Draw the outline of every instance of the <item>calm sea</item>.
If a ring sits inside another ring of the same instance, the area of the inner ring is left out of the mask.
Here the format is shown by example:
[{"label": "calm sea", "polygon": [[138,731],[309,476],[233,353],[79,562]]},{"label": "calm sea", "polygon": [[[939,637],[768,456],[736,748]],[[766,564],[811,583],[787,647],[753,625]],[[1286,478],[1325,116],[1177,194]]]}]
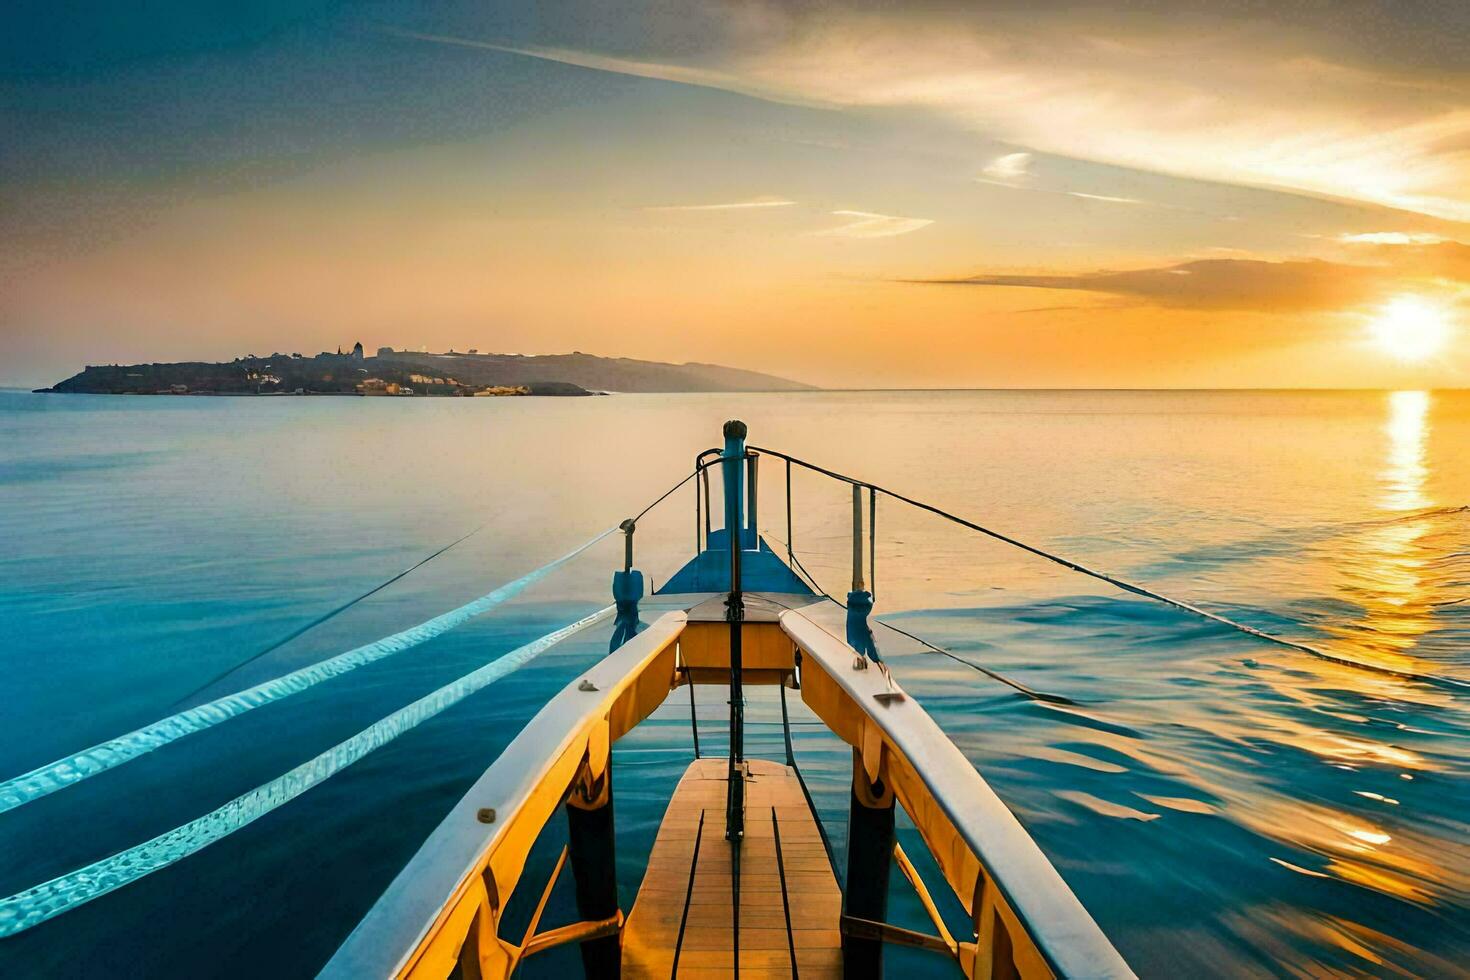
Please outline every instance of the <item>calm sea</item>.
[{"label": "calm sea", "polygon": [[[483,594],[631,515],[686,473],[729,416],[747,420],[753,440],[865,478],[1256,626],[1366,661],[1466,679],[1470,666],[1470,393],[921,392],[464,400],[119,398],[0,393],[0,778],[6,778],[194,704],[400,630]],[[1144,976],[1464,975],[1470,941],[1470,696],[1447,688],[1329,664],[1120,592],[884,499],[878,506],[877,612],[989,668],[1080,702],[1067,710],[1029,701],[966,667],[881,634],[895,671],[1019,816],[1133,966]],[[199,854],[0,943],[0,976],[311,976],[457,799],[549,695],[606,651],[610,627],[583,634]],[[166,832],[283,773],[408,702],[605,602],[623,544],[614,536],[500,609],[441,637],[0,816],[0,896],[12,894]],[[680,696],[617,748],[620,885],[628,909],[669,789],[690,757],[689,709]],[[799,471],[792,479],[795,551],[830,592],[847,588],[850,496],[824,480]],[[849,774],[848,753],[801,709],[793,717],[798,754],[840,852]],[[694,501],[686,487],[639,525],[637,564],[662,583],[694,547]],[[234,671],[278,639],[479,526],[477,535],[327,624]],[[780,759],[779,719],[767,688],[752,693],[751,754]],[[762,523],[785,540],[785,471],[768,458],[762,469]],[[558,849],[555,824],[529,864],[523,892],[536,892]],[[722,697],[701,689],[704,746],[718,748]],[[914,951],[889,960],[918,975],[948,976],[946,964]],[[919,913],[895,874],[894,915],[917,927]],[[528,977],[564,971],[556,954],[527,963]]]}]

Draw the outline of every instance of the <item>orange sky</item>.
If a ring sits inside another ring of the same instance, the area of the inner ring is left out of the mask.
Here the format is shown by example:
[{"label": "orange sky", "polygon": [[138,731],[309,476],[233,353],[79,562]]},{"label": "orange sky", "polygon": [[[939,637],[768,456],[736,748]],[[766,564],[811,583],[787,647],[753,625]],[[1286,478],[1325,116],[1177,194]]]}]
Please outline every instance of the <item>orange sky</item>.
[{"label": "orange sky", "polygon": [[[8,189],[0,202],[0,384],[48,384],[91,362],[229,358],[245,352],[333,350],[338,343],[532,352],[568,351],[727,363],[830,386],[1458,386],[1470,384],[1470,55],[1440,38],[1445,24],[1378,10],[1329,19],[1286,3],[1273,21],[1231,19],[1186,3],[1117,17],[1032,5],[972,16],[963,5],[904,14],[859,6],[697,5],[679,19],[656,7],[618,18],[555,4],[532,17],[509,6],[434,14],[388,5],[386,20],[361,21],[345,6],[283,24],[250,22],[114,41],[85,60],[46,24],[50,52],[0,62],[18,139],[0,162]],[[1382,44],[1363,45],[1356,36],[1377,26]]]}]

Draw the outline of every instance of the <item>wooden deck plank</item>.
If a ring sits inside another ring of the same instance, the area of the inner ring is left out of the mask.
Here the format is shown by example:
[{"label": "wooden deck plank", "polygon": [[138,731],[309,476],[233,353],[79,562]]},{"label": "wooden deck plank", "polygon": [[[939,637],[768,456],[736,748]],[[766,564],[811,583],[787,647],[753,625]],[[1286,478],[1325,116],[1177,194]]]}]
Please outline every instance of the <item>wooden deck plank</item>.
[{"label": "wooden deck plank", "polygon": [[[723,759],[695,760],[681,779],[660,826],[639,893],[623,930],[623,971],[628,980],[666,980],[674,975],[677,948],[677,977],[687,980],[734,978],[734,931],[732,919],[733,845],[723,838],[728,761]],[[751,759],[748,764],[746,835],[740,846],[740,881],[739,976],[743,978],[790,978],[793,945],[801,978],[837,978],[841,973],[839,924],[841,896],[818,831],[793,770],[772,762]]]}]

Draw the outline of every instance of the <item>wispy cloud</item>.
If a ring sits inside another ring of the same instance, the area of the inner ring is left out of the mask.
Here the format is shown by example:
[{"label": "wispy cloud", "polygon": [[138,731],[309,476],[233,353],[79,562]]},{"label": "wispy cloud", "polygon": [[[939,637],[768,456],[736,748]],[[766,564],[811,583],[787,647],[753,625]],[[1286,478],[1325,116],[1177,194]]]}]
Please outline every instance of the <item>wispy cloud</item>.
[{"label": "wispy cloud", "polygon": [[897,236],[917,231],[933,223],[932,219],[913,218],[850,210],[839,210],[831,212],[834,216],[852,219],[842,226],[810,233],[817,236],[867,239]]},{"label": "wispy cloud", "polygon": [[488,49],[592,69],[736,92],[782,103],[829,107],[869,106],[931,109],[1025,150],[999,158],[990,180],[1017,181],[1024,168],[1019,153],[1033,151],[1158,173],[1366,202],[1469,222],[1470,98],[1461,84],[1407,67],[1413,63],[1347,65],[1337,60],[1331,35],[1291,34],[1213,14],[1220,29],[1204,30],[1193,20],[1143,30],[1128,22],[1111,23],[1112,34],[1076,22],[1088,15],[1045,12],[1023,18],[954,9],[919,13],[850,11],[819,4],[810,9],[765,7],[727,11],[734,42],[703,58],[712,64],[675,64],[577,51],[402,32],[423,41]]},{"label": "wispy cloud", "polygon": [[758,198],[746,201],[706,204],[669,205],[647,206],[641,210],[660,212],[720,211],[787,207],[795,205],[795,201],[777,198]]},{"label": "wispy cloud", "polygon": [[737,74],[698,67],[631,59],[563,48],[528,45],[517,45],[471,38],[394,29],[387,29],[385,33],[402,38],[438,44],[521,56],[593,70],[733,92],[773,102],[811,107],[832,107],[835,103],[811,98]]},{"label": "wispy cloud", "polygon": [[1102,271],[1069,275],[985,275],[945,280],[922,280],[930,284],[1087,291],[1146,300],[1158,306],[1195,309],[1284,311],[1289,310],[1338,309],[1362,303],[1377,294],[1383,284],[1383,269],[1313,260],[1275,262],[1249,259],[1203,259],[1175,265],[1116,272]]},{"label": "wispy cloud", "polygon": [[1390,232],[1346,233],[1338,236],[1337,241],[1352,244],[1397,245],[1433,245],[1450,241],[1442,236],[1430,233],[1408,233],[1395,231]]},{"label": "wispy cloud", "polygon": [[1064,191],[1067,195],[1083,199],[1122,204],[1139,205],[1149,203],[1139,199],[1127,197],[1103,195],[1077,191]]},{"label": "wispy cloud", "polygon": [[1028,176],[1033,154],[1027,152],[1013,152],[995,158],[983,168],[983,173],[997,181],[1013,181]]},{"label": "wispy cloud", "polygon": [[1161,24],[1143,31],[1118,23],[1108,44],[1059,13],[1018,20],[956,10],[909,14],[843,14],[824,9],[819,29],[771,31],[743,60],[725,59],[745,76],[819,100],[861,106],[926,108],[1026,150],[1172,175],[1375,203],[1457,220],[1470,220],[1470,145],[1470,93],[1446,83],[1446,76],[1410,75],[1397,67],[1347,67],[1311,50],[1318,38],[1259,36],[1260,24],[1234,23],[1216,32]]},{"label": "wispy cloud", "polygon": [[1102,270],[1069,274],[985,274],[956,278],[938,278],[903,281],[937,285],[1084,291],[1138,300],[1154,306],[1190,309],[1280,312],[1346,310],[1403,290],[1470,295],[1470,245],[1447,242],[1410,248],[1396,247],[1381,249],[1380,261],[1371,265],[1312,259],[1273,261],[1256,258],[1210,258],[1124,271]]},{"label": "wispy cloud", "polygon": [[1169,205],[1165,205],[1130,197],[1106,195],[1088,192],[1022,184],[1012,180],[1002,180],[978,177],[974,181],[982,184],[1029,192],[1068,196],[1081,199],[1121,204],[1154,206],[1180,210],[1188,210]]}]

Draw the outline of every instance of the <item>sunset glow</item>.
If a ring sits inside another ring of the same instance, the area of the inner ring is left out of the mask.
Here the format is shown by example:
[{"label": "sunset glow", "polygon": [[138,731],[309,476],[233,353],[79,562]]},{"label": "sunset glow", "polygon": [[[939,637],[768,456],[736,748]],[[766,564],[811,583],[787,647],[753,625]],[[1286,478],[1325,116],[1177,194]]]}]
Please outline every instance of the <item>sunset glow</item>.
[{"label": "sunset glow", "polygon": [[1451,338],[1451,313],[1441,305],[1419,296],[1405,295],[1389,301],[1373,319],[1371,329],[1373,340],[1381,350],[1402,361],[1417,362],[1440,352]]},{"label": "sunset glow", "polygon": [[0,79],[7,86],[6,215],[0,239],[0,383],[40,385],[94,363],[230,359],[249,352],[334,350],[340,345],[611,355],[769,370],[824,387],[1454,387],[1470,385],[1470,341],[1460,329],[1470,300],[1470,48],[1470,6],[1421,17],[1411,5],[1367,5],[1340,16],[1319,5],[1290,3],[1257,18],[1199,0],[1125,12],[1070,4],[870,6],[858,3],[630,4],[616,17],[595,5],[490,3],[434,8],[388,0],[367,13],[345,3],[235,10],[198,24],[188,5],[169,2],[82,25],[41,5],[8,23]]}]

